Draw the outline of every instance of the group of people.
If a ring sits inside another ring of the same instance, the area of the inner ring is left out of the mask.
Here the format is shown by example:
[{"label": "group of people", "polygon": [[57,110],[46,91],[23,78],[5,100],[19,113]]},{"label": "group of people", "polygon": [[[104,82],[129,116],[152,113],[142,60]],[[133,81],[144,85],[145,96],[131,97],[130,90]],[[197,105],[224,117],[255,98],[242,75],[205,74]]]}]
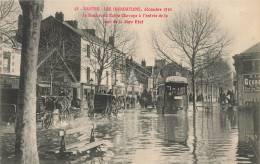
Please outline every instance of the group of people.
[{"label": "group of people", "polygon": [[226,94],[225,91],[221,91],[220,94],[220,103],[222,104],[226,104],[227,103],[233,106],[235,102],[233,89],[232,91],[228,90]]},{"label": "group of people", "polygon": [[146,109],[148,105],[153,105],[152,99],[152,95],[150,91],[149,93],[145,88],[143,92],[141,95],[141,98],[138,94],[137,100],[141,106],[141,108],[145,108]]}]

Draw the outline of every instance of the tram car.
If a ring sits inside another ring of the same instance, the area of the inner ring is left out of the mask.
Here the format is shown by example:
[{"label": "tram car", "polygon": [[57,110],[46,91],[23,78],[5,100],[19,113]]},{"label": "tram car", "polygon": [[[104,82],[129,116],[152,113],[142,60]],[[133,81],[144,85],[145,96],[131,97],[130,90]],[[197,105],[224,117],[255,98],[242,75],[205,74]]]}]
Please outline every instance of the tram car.
[{"label": "tram car", "polygon": [[170,76],[166,78],[167,79],[163,83],[158,85],[157,92],[157,102],[156,106],[158,114],[173,114],[177,112],[179,110],[187,110],[188,108],[188,101],[187,86],[188,88],[187,78],[180,76]]}]

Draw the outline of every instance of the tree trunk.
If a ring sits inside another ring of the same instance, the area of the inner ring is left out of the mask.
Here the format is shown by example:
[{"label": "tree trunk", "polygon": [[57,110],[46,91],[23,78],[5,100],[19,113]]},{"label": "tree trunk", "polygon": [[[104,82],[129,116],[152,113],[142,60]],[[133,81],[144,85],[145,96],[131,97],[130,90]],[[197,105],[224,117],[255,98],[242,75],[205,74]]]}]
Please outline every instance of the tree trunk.
[{"label": "tree trunk", "polygon": [[40,34],[40,28],[42,17],[42,13],[44,5],[43,0],[36,0],[28,1],[20,0],[20,4],[23,12],[23,29],[22,48],[21,57],[20,78],[18,104],[16,118],[15,135],[16,133],[15,150],[15,156],[17,163],[32,164],[38,164],[39,160],[37,148],[36,123],[36,90],[37,68],[38,49]]},{"label": "tree trunk", "polygon": [[192,76],[191,74],[192,78],[192,84],[193,98],[193,114],[197,113],[196,112],[196,88],[195,79],[196,81],[195,74],[195,65],[194,61],[195,57],[193,54],[193,58],[191,63],[193,64],[191,64],[192,68]]},{"label": "tree trunk", "polygon": [[96,93],[99,93],[100,85],[102,80],[103,68],[102,70],[100,69],[98,73],[99,77],[98,75],[98,79],[97,82],[98,80],[97,86]]},{"label": "tree trunk", "polygon": [[197,113],[196,112],[196,92],[195,94],[196,90],[195,81],[195,77],[196,76],[192,75],[192,85],[193,97],[193,101],[192,99],[193,103],[193,114]]}]

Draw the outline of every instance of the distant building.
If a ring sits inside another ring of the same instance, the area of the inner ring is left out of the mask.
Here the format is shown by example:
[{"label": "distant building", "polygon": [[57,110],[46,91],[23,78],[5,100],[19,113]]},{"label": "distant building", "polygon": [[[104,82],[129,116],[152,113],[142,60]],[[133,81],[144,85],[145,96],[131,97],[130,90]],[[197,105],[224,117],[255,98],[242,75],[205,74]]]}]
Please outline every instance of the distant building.
[{"label": "distant building", "polygon": [[1,93],[0,98],[1,98],[0,103],[16,104],[18,97],[19,82],[20,70],[21,50],[21,45],[12,37],[5,35],[1,35],[0,38],[0,95]]},{"label": "distant building", "polygon": [[141,95],[143,91],[146,88],[149,92],[148,88],[149,82],[150,77],[151,79],[152,74],[151,70],[149,66],[147,68],[145,60],[142,60],[141,65],[133,60],[132,57],[126,59],[126,86],[127,90],[126,95],[130,96],[134,96]]},{"label": "distant building", "polygon": [[20,74],[20,69],[21,51],[21,44],[16,41],[13,37],[3,35],[1,36],[0,37],[0,74],[3,75],[10,75],[19,76]]},{"label": "distant building", "polygon": [[175,62],[170,63],[166,63],[166,61],[164,60],[155,60],[154,72],[155,82],[156,85],[163,83],[168,76],[182,76],[188,78],[190,77],[188,75],[189,73],[188,69],[179,64]]},{"label": "distant building", "polygon": [[[94,91],[98,82],[98,73],[100,69],[96,56],[103,52],[103,47],[108,47],[109,51],[107,55],[111,55],[113,57],[107,58],[106,63],[112,63],[110,67],[104,69],[99,90],[101,92],[105,92],[113,86],[117,87],[122,82],[123,82],[121,73],[125,71],[121,68],[124,63],[124,59],[122,56],[122,60],[113,60],[119,56],[124,54],[113,46],[115,41],[114,37],[109,37],[109,41],[105,42],[103,40],[96,36],[94,29],[79,29],[77,20],[71,20],[65,21],[63,12],[56,12],[55,17],[50,16],[41,21],[41,35],[39,47],[38,64],[38,77],[37,82],[39,87],[38,88],[40,95],[50,95],[51,92],[55,96],[60,89],[68,90],[73,92],[73,97],[82,99],[88,96],[92,87]],[[48,55],[49,52],[56,47],[57,49],[52,55]],[[18,26],[22,24],[22,17],[19,17]],[[51,74],[54,70],[56,74]],[[93,84],[89,84],[91,80]]]},{"label": "distant building", "polygon": [[233,57],[234,61],[234,64],[236,72],[236,76],[234,82],[234,83],[236,90],[236,98],[238,105],[244,107],[248,107],[252,106],[255,102],[259,103],[260,97],[260,43],[256,44],[245,51],[241,53],[236,55]]}]

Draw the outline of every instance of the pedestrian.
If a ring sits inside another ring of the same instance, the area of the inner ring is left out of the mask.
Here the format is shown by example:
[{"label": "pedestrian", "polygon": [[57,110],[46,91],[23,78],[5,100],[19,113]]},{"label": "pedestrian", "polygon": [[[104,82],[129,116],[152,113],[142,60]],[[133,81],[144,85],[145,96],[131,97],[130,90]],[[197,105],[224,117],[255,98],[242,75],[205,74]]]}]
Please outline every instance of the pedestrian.
[{"label": "pedestrian", "polygon": [[63,89],[61,89],[59,94],[57,95],[60,96],[66,96],[65,91],[64,93]]},{"label": "pedestrian", "polygon": [[231,105],[233,106],[235,102],[233,89],[230,96],[231,100]]},{"label": "pedestrian", "polygon": [[191,92],[189,95],[189,102],[192,102],[193,99],[192,94]]},{"label": "pedestrian", "polygon": [[229,90],[228,89],[227,94],[226,99],[227,97],[228,104],[231,104],[231,91]]},{"label": "pedestrian", "polygon": [[113,95],[112,89],[110,89],[107,94],[109,94]]}]

